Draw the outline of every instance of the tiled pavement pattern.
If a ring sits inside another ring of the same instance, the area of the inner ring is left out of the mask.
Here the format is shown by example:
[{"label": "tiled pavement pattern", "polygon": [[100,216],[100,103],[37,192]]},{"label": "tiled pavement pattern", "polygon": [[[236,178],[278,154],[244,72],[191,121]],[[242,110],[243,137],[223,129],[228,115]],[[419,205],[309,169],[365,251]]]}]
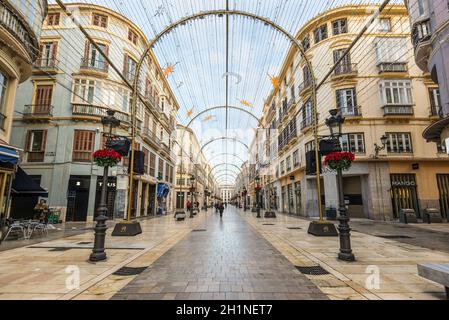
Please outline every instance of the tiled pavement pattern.
[{"label": "tiled pavement pattern", "polygon": [[308,279],[299,272],[287,259],[240,217],[234,208],[228,207],[221,222],[218,215],[212,215],[207,224],[202,226],[206,231],[192,232],[155,262],[145,271],[116,294],[112,299],[142,299],[146,300],[165,299],[213,299],[234,300],[257,299],[328,299],[325,295]]}]

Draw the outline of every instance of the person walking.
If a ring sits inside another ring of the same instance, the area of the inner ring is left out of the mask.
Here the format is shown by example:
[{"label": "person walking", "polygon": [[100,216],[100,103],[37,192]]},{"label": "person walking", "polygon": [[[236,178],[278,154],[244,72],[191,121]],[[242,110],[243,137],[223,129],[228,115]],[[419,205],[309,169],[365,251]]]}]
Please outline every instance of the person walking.
[{"label": "person walking", "polygon": [[224,208],[224,206],[222,202],[219,206],[220,218],[224,217],[223,216]]}]

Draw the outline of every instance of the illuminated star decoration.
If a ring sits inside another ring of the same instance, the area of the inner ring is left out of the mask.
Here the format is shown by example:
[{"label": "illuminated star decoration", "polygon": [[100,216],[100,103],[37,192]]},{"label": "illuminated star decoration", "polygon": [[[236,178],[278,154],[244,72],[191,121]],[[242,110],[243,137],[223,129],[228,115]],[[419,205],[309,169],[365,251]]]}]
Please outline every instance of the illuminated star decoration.
[{"label": "illuminated star decoration", "polygon": [[279,78],[271,75],[269,73],[268,75],[274,88],[277,89],[279,88],[280,84]]},{"label": "illuminated star decoration", "polygon": [[240,102],[243,106],[248,107],[252,107],[252,105],[249,101],[245,100],[240,100]]},{"label": "illuminated star decoration", "polygon": [[178,62],[174,63],[176,64],[168,65],[163,71],[163,73],[165,77],[167,77],[172,73],[174,72],[174,67],[178,64],[180,63]]},{"label": "illuminated star decoration", "polygon": [[187,111],[187,117],[190,118],[193,114],[194,108],[193,108]]},{"label": "illuminated star decoration", "polygon": [[164,5],[160,5],[157,9],[154,15],[154,17],[156,17],[160,16],[165,12],[165,8]]},{"label": "illuminated star decoration", "polygon": [[205,123],[212,121],[216,121],[216,116],[211,115],[206,117],[203,119],[204,124]]}]

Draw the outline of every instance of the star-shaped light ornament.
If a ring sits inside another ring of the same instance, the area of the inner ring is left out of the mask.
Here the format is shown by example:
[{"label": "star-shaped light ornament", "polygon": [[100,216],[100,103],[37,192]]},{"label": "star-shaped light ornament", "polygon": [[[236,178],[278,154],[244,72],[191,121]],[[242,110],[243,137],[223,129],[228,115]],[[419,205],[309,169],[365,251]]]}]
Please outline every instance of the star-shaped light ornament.
[{"label": "star-shaped light ornament", "polygon": [[248,107],[252,107],[252,105],[249,101],[245,100],[241,100],[240,102],[243,106]]},{"label": "star-shaped light ornament", "polygon": [[175,66],[180,62],[176,62],[175,64],[170,64],[172,65],[169,64],[163,71],[164,76],[167,77],[172,73],[174,72],[174,70]]},{"label": "star-shaped light ornament", "polygon": [[280,82],[278,77],[273,76],[269,74],[268,75],[269,77],[273,86],[275,89],[279,89],[280,85]]}]

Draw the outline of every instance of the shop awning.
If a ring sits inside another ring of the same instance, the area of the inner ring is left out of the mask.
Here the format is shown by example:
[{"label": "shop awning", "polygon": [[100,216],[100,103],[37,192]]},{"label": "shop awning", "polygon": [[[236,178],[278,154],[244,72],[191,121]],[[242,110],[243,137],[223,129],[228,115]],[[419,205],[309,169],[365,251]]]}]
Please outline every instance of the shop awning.
[{"label": "shop awning", "polygon": [[18,163],[19,159],[19,154],[17,150],[13,148],[6,145],[0,144],[0,162],[6,163],[8,164],[15,165]]},{"label": "shop awning", "polygon": [[170,188],[167,184],[160,183],[157,187],[157,197],[160,198],[165,198],[167,197],[170,190]]},{"label": "shop awning", "polygon": [[32,195],[46,197],[48,197],[48,192],[39,185],[22,169],[19,166],[12,185],[12,194]]}]

